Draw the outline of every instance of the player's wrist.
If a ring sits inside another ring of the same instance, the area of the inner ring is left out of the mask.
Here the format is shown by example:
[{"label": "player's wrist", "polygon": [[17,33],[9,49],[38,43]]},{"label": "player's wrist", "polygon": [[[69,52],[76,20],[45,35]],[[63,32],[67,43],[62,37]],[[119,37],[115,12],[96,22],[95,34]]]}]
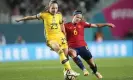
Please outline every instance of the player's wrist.
[{"label": "player's wrist", "polygon": [[106,23],[105,25],[109,27],[111,27],[110,23]]}]

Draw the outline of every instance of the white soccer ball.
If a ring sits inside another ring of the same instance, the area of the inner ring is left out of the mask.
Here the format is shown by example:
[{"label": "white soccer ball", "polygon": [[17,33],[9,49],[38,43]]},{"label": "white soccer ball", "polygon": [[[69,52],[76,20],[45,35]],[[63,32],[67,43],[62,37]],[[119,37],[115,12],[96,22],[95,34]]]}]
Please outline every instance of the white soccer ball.
[{"label": "white soccer ball", "polygon": [[75,78],[74,74],[70,74],[70,72],[71,71],[67,70],[65,75],[63,76],[65,76],[65,80],[76,80],[76,76]]}]

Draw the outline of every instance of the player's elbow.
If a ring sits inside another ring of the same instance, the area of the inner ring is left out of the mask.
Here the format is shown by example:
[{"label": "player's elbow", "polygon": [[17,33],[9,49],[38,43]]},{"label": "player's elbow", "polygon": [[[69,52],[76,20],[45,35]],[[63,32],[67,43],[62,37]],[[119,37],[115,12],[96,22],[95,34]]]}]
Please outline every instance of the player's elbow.
[{"label": "player's elbow", "polygon": [[66,32],[64,31],[62,31],[65,36],[66,36]]}]

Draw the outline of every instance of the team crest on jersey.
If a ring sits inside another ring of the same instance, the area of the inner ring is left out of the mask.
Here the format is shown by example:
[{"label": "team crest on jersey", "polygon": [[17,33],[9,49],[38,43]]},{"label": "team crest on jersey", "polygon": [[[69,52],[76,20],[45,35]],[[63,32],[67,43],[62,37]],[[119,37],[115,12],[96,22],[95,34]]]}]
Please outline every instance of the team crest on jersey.
[{"label": "team crest on jersey", "polygon": [[72,27],[69,27],[69,29],[72,29]]},{"label": "team crest on jersey", "polygon": [[81,25],[78,25],[78,28],[81,28]]}]

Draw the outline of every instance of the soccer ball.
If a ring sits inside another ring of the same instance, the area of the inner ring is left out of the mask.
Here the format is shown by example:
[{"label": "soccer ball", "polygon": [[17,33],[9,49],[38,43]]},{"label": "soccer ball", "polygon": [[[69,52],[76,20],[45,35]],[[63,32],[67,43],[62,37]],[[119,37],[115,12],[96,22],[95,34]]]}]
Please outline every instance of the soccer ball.
[{"label": "soccer ball", "polygon": [[64,76],[65,78],[65,80],[76,80],[76,78],[72,73],[71,75],[69,70],[67,70]]}]

